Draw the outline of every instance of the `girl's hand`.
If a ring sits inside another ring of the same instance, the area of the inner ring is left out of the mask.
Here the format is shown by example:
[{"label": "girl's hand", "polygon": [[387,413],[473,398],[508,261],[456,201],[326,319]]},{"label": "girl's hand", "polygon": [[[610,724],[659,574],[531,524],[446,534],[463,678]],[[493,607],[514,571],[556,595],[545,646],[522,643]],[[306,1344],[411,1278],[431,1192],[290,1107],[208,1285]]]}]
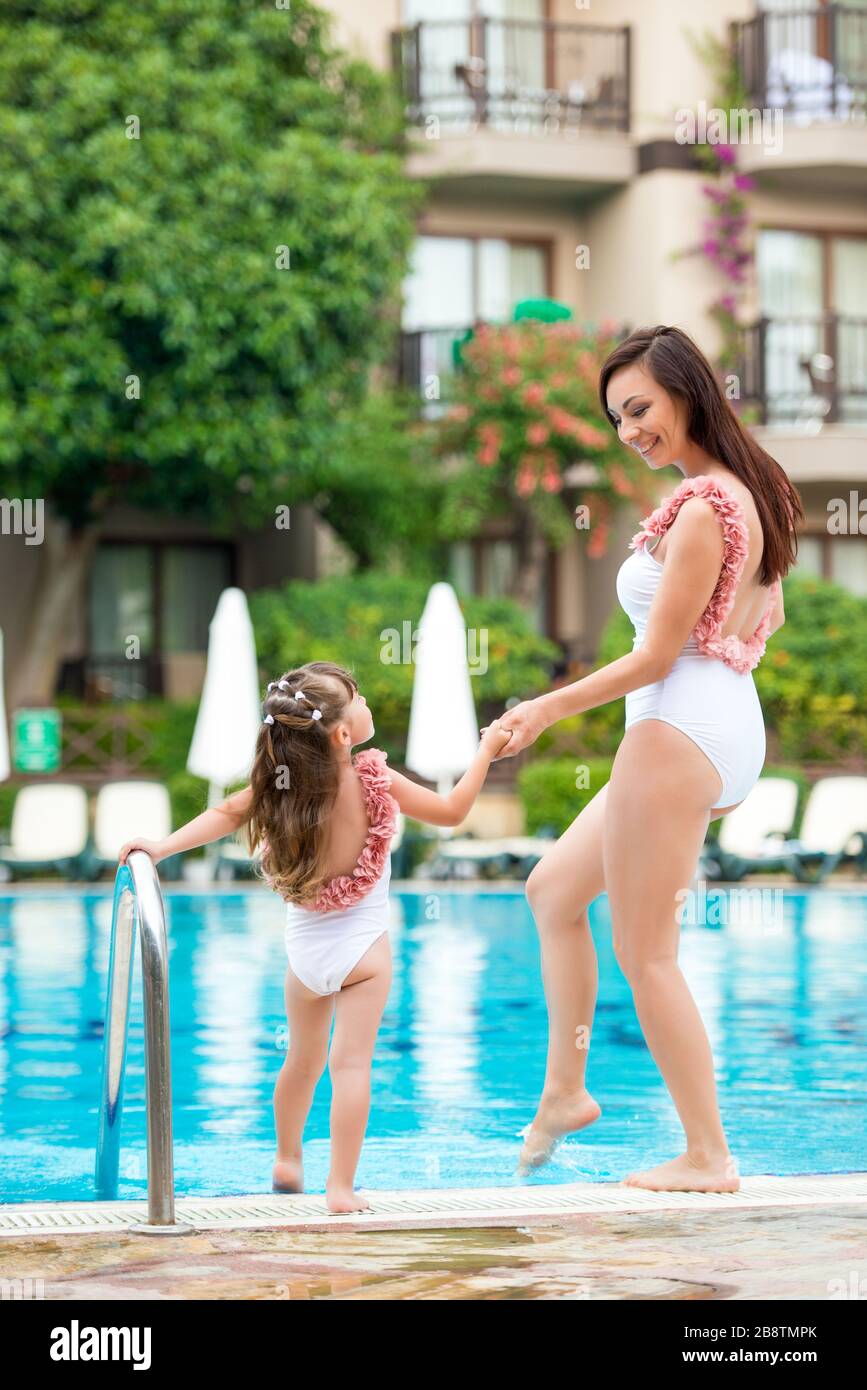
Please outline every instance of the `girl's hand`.
[{"label": "girl's hand", "polygon": [[148,854],[156,865],[167,856],[162,841],[155,841],[140,837],[135,837],[124,844],[118,854],[118,861],[122,864],[126,862],[129,854],[135,850],[141,850]]},{"label": "girl's hand", "polygon": [[480,743],[480,747],[486,750],[494,760],[510,740],[511,734],[503,728],[500,720],[494,720],[491,725],[481,730],[482,736]]},{"label": "girl's hand", "polygon": [[503,730],[511,730],[512,737],[499,753],[493,758],[514,756],[533,743],[548,726],[537,701],[523,701],[505,713],[495,724]]}]

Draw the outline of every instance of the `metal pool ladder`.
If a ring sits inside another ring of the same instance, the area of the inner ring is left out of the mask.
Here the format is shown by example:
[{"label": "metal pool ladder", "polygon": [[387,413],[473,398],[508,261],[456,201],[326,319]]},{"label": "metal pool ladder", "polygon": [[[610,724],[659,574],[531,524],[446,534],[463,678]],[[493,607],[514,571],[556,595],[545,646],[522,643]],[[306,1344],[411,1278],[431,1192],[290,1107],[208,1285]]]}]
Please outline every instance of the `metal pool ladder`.
[{"label": "metal pool ladder", "polygon": [[113,900],[104,1040],[99,1131],[96,1154],[95,1182],[98,1199],[116,1198],[131,986],[133,975],[136,923],[140,929],[142,977],[144,1001],[148,1182],[148,1226],[175,1226],[167,935],[163,897],[155,865],[147,853],[136,849],[117,870]]}]

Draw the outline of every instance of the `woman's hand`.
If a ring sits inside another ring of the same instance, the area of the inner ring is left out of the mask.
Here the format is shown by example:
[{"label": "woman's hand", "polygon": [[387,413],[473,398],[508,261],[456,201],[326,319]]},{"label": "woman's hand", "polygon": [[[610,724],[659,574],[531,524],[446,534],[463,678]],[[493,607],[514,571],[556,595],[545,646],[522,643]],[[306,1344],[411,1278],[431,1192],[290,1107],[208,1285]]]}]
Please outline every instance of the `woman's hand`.
[{"label": "woman's hand", "polygon": [[513,756],[534,742],[548,725],[537,700],[522,702],[508,711],[495,722],[501,730],[512,730],[512,736],[502,750],[494,756],[494,762],[500,758]]},{"label": "woman's hand", "polygon": [[166,855],[163,841],[155,841],[140,837],[135,837],[124,844],[118,854],[118,860],[121,864],[125,863],[129,854],[135,850],[142,850],[150,856],[154,864],[159,863]]},{"label": "woman's hand", "polygon": [[482,735],[480,746],[490,754],[493,762],[511,740],[512,735],[509,730],[504,728],[501,720],[495,719],[492,724],[481,731]]}]

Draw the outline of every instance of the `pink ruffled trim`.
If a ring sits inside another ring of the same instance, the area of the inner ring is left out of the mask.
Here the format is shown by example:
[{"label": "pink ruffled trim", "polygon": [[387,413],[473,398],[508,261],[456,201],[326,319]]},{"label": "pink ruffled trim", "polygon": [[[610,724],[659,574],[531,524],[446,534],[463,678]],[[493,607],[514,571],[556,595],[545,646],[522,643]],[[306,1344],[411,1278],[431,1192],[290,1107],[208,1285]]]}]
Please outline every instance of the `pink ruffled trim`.
[{"label": "pink ruffled trim", "polygon": [[771,586],[768,607],[751,638],[742,639],[735,634],[723,637],[720,631],[733,608],[738,584],[748,555],[749,535],[740,500],[716,479],[706,474],[684,480],[642,523],[642,529],[633,536],[629,549],[643,549],[649,536],[663,534],[673,522],[684,502],[690,497],[701,496],[711,502],[722,524],[724,535],[724,557],[719,579],[707,606],[692,634],[701,653],[719,659],[741,674],[754,668],[762,657],[781,581],[777,578]]},{"label": "pink ruffled trim", "polygon": [[367,839],[355,867],[350,874],[336,877],[323,886],[311,910],[321,913],[349,907],[360,900],[371,890],[382,874],[396,828],[397,802],[390,793],[391,780],[387,766],[387,753],[372,747],[361,751],[352,762],[362,782],[367,804],[369,824]]}]

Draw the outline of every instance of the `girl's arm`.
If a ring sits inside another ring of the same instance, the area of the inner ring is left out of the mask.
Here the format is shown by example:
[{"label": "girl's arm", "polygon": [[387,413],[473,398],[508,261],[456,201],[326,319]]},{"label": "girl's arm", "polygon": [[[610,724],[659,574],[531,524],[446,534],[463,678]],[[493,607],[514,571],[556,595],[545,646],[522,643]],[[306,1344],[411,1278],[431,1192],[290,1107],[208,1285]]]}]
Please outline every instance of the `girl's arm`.
[{"label": "girl's arm", "polygon": [[176,853],[196,848],[220,839],[236,830],[249,818],[252,799],[252,788],[248,786],[226,798],[218,805],[208,809],[162,840],[154,841],[139,837],[131,839],[122,846],[118,856],[119,863],[125,863],[129,853],[136,849],[141,849],[148,853],[155,864]]},{"label": "girl's arm", "polygon": [[485,731],[477,753],[468,769],[448,795],[444,796],[424,788],[402,775],[389,769],[391,780],[391,794],[404,814],[414,819],[437,826],[456,826],[466,818],[484,782],[492,760],[508,741],[508,731],[502,729],[499,721],[495,720]]}]

